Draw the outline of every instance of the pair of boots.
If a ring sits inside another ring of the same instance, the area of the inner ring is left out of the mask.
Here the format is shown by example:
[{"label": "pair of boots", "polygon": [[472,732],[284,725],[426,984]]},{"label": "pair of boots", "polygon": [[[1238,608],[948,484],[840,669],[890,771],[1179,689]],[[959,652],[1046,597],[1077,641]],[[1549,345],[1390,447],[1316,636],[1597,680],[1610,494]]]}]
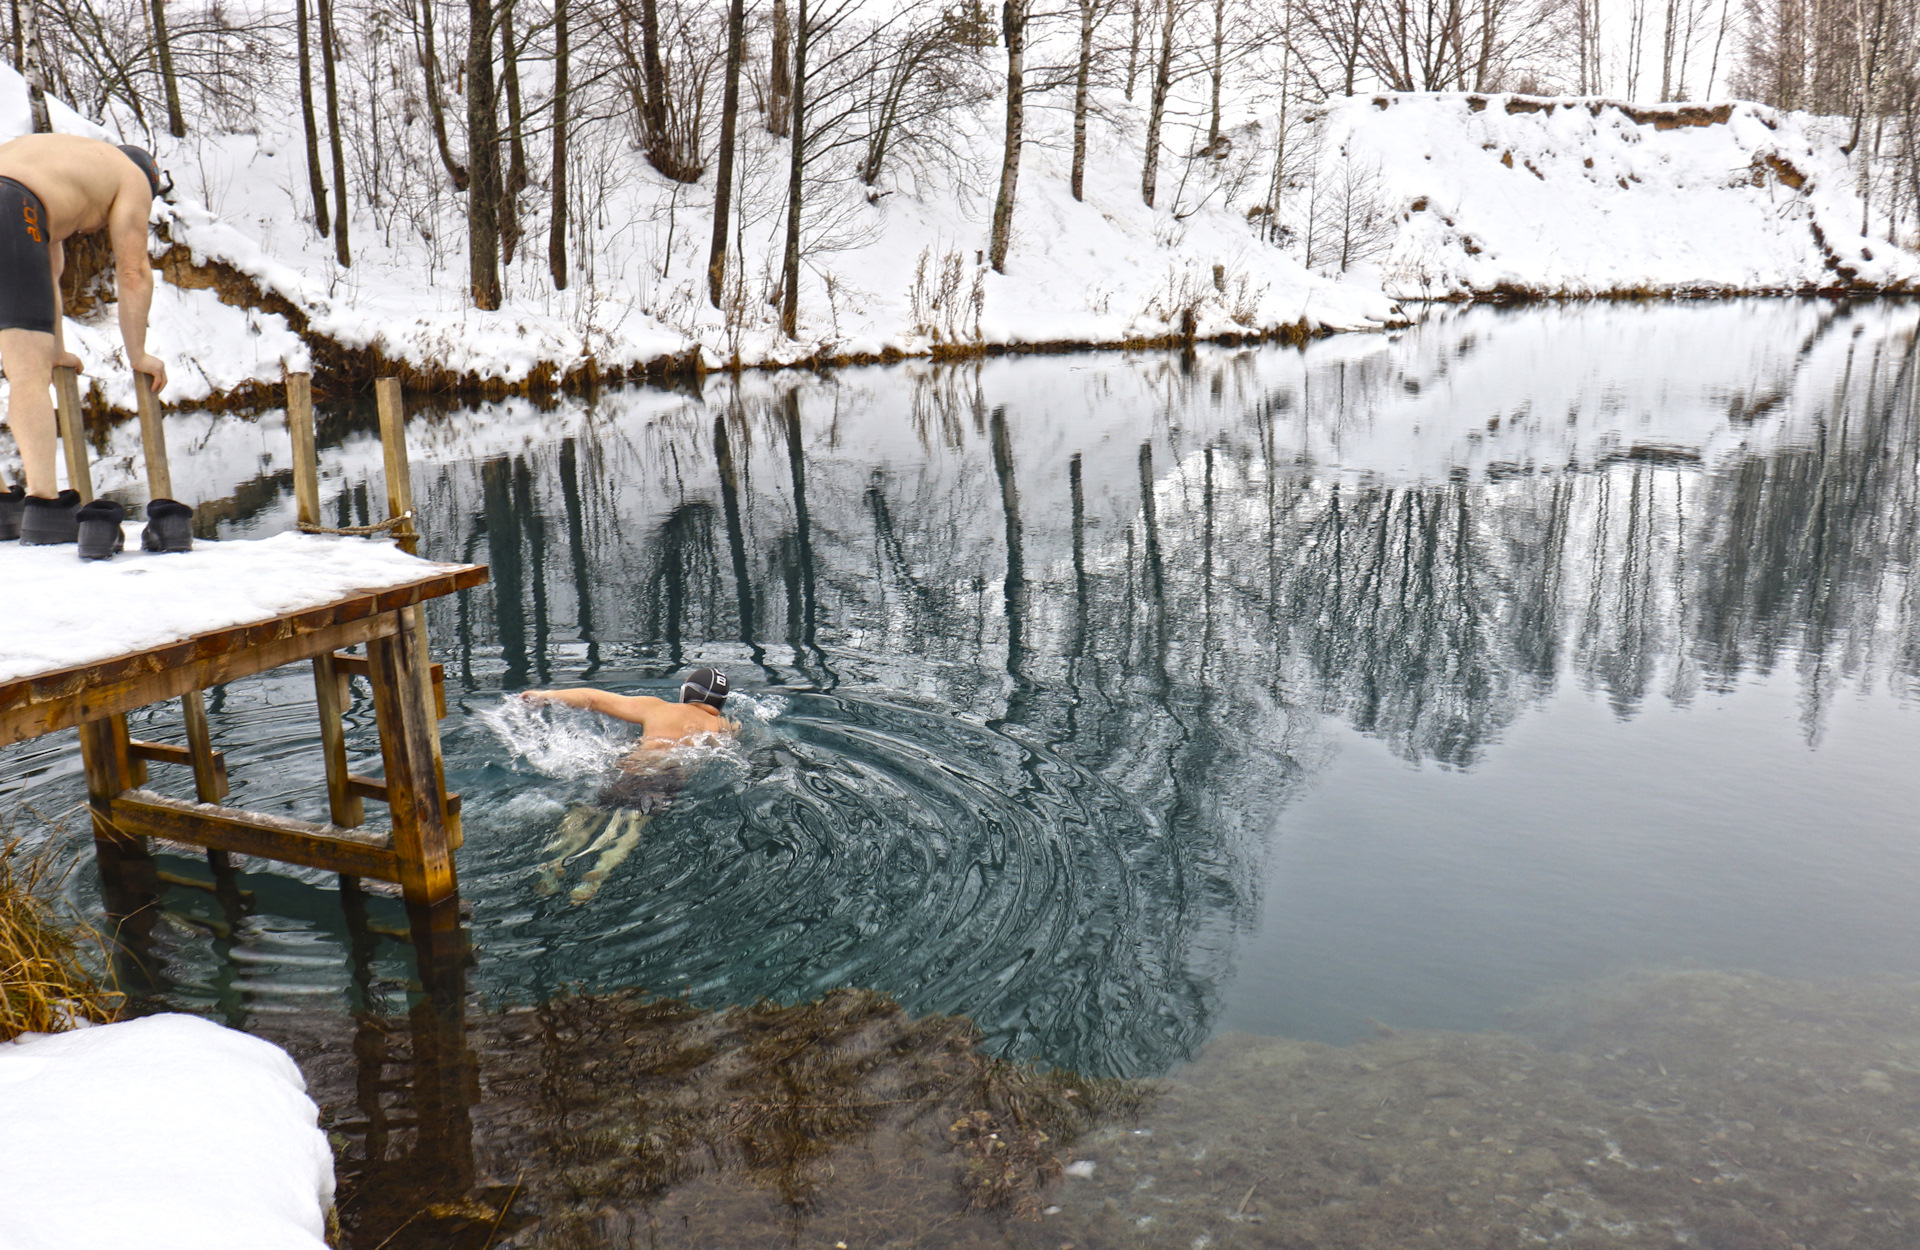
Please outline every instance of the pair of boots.
[{"label": "pair of boots", "polygon": [[[98,498],[82,507],[77,491],[66,489],[52,500],[26,495],[18,485],[0,496],[0,540],[17,539],[25,546],[76,543],[81,560],[105,560],[124,549],[125,508],[117,502]],[[151,552],[190,552],[192,508],[172,500],[156,498],[147,505],[148,523],[142,535],[142,549]]]}]

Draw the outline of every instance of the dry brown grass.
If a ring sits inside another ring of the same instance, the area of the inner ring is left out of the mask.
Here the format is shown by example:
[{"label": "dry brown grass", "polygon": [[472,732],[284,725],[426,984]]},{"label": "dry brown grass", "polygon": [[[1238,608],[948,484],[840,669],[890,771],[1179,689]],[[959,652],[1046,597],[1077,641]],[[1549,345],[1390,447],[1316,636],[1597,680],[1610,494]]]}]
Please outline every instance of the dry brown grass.
[{"label": "dry brown grass", "polygon": [[77,918],[65,916],[56,899],[70,867],[61,869],[47,848],[26,852],[20,838],[0,836],[0,1043],[27,1032],[58,1032],[80,1021],[106,1023],[117,1017],[125,997],[105,987],[90,967],[89,953],[103,953],[105,943],[99,934]]}]

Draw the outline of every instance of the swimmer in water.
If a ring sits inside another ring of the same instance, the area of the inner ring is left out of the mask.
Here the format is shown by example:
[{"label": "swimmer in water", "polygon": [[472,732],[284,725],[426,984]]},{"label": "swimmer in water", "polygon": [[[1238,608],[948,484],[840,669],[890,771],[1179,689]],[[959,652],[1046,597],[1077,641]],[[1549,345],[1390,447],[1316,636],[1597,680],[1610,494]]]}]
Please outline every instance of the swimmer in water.
[{"label": "swimmer in water", "polygon": [[583,853],[602,852],[569,897],[576,906],[592,899],[609,874],[630,854],[652,817],[666,809],[686,782],[686,760],[678,751],[708,735],[737,733],[738,725],[720,714],[729,690],[727,675],[713,668],[700,668],[687,675],[678,704],[648,695],[624,696],[593,688],[524,692],[521,697],[530,703],[554,703],[607,715],[641,726],[642,740],[615,766],[615,773],[593,804],[576,804],[563,819],[553,841],[544,849],[556,857],[542,864],[535,885],[536,892],[549,896],[560,888],[559,875],[569,861]]}]

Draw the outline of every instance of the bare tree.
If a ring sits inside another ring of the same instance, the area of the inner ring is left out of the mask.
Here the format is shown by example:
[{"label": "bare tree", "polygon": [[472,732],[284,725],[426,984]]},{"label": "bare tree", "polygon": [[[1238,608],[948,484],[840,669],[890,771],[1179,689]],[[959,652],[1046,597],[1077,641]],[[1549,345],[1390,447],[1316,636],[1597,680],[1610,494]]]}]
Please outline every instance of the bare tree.
[{"label": "bare tree", "polygon": [[1095,35],[1098,25],[1110,12],[1114,0],[1076,0],[1079,20],[1079,38],[1076,61],[1073,112],[1073,146],[1070,188],[1073,199],[1082,201],[1087,150],[1087,124],[1090,80],[1094,57]]},{"label": "bare tree", "polygon": [[568,221],[567,198],[568,138],[571,114],[570,85],[569,0],[554,0],[555,43],[554,66],[554,89],[552,101],[552,161],[550,180],[549,270],[557,290],[565,290],[568,285],[568,265],[566,235]]},{"label": "bare tree", "polygon": [[317,6],[327,105],[328,126],[334,179],[334,235],[336,260],[343,268],[352,265],[349,238],[349,214],[336,67],[336,41],[330,0],[318,0]]},{"label": "bare tree", "polygon": [[1024,63],[1028,15],[1027,0],[1002,0],[1002,28],[1007,52],[1005,137],[999,190],[996,198],[989,245],[989,262],[996,272],[1004,273],[1016,193],[1023,135],[1025,94]]},{"label": "bare tree", "polygon": [[1168,99],[1174,83],[1175,42],[1180,20],[1191,0],[1158,0],[1161,27],[1151,84],[1142,179],[1142,198],[1147,207],[1154,206],[1157,190],[1162,128]]},{"label": "bare tree", "polygon": [[721,306],[726,264],[729,209],[732,188],[741,68],[745,35],[744,0],[730,0],[728,19],[728,43],[718,167],[716,178],[713,230],[708,267],[708,288],[710,302],[715,309]]},{"label": "bare tree", "polygon": [[767,113],[767,130],[777,137],[786,137],[789,133],[789,117],[792,82],[789,61],[792,37],[788,15],[787,0],[773,0],[770,98]]},{"label": "bare tree", "polygon": [[186,128],[181,108],[178,84],[174,69],[172,50],[168,35],[164,0],[151,0],[151,9],[155,48],[164,88],[170,134],[177,139],[186,136]]},{"label": "bare tree", "polygon": [[[417,0],[418,8],[409,0],[409,14],[416,15],[415,30],[419,45],[419,57],[424,79],[424,93],[439,156],[457,191],[466,191],[471,177],[468,168],[454,158],[449,143],[444,104],[440,89],[441,69],[434,41],[433,7],[437,0]],[[304,6],[305,0],[295,0]]]},{"label": "bare tree", "polygon": [[468,207],[469,286],[473,307],[485,310],[497,309],[501,305],[499,208],[502,185],[498,145],[498,127],[492,57],[493,43],[493,9],[491,0],[468,0],[467,117],[470,176]]}]

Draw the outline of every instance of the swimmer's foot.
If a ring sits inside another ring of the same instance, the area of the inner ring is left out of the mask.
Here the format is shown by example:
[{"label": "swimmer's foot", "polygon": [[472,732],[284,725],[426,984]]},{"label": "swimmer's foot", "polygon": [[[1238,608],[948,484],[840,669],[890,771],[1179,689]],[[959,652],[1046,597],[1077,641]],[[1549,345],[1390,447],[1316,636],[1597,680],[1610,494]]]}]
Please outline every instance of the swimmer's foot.
[{"label": "swimmer's foot", "polygon": [[582,883],[571,892],[570,899],[573,905],[581,905],[591,900],[597,894],[603,877],[596,871],[590,870],[583,878]]},{"label": "swimmer's foot", "polygon": [[541,866],[533,886],[536,894],[544,897],[553,895],[560,890],[557,865],[549,864]]}]

